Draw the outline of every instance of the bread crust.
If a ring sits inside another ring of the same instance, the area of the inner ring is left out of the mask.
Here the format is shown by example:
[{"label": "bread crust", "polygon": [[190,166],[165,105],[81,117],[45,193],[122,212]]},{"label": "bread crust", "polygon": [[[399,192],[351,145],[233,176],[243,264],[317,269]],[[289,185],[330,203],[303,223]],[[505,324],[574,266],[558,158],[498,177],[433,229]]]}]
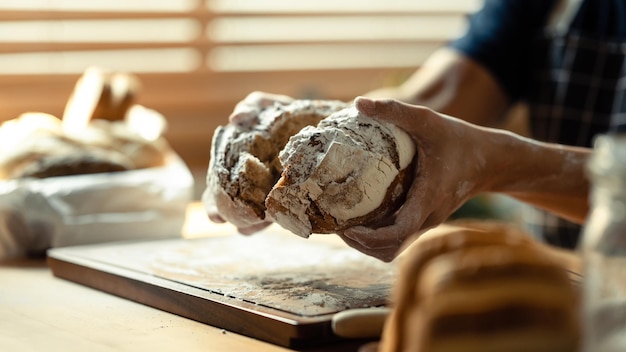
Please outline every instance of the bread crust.
[{"label": "bread crust", "polygon": [[127,171],[131,169],[129,163],[122,156],[104,152],[83,152],[67,155],[48,155],[42,156],[30,163],[17,174],[13,174],[13,178],[43,178],[63,176],[80,175],[113,172]]},{"label": "bread crust", "polygon": [[278,104],[263,109],[253,122],[243,125],[239,125],[231,123],[217,128],[213,136],[209,166],[207,174],[207,187],[203,195],[203,200],[207,208],[215,207],[224,219],[240,228],[247,228],[266,221],[266,209],[265,200],[267,195],[278,180],[283,169],[277,156],[290,138],[306,126],[314,125],[332,113],[346,107],[347,103],[331,100],[297,100],[288,105]]},{"label": "bread crust", "polygon": [[402,254],[399,275],[392,297],[393,310],[386,322],[379,351],[455,351],[464,345],[463,351],[575,351],[581,338],[578,316],[579,293],[559,260],[526,233],[510,225],[496,222],[477,222],[473,221],[441,235],[420,237]]},{"label": "bread crust", "polygon": [[277,104],[261,111],[252,121],[239,125],[232,123],[217,128],[213,137],[206,189],[202,198],[209,211],[215,210],[225,220],[240,228],[252,228],[261,223],[274,222],[300,236],[307,237],[313,233],[338,233],[352,226],[377,223],[399,208],[413,180],[416,147],[411,138],[394,125],[377,121],[360,114],[352,104],[325,100],[296,100],[290,104]]},{"label": "bread crust", "polygon": [[313,233],[337,233],[354,226],[374,224],[384,219],[399,208],[412,182],[415,158],[415,146],[409,135],[390,124],[383,123],[360,114],[353,106],[335,113],[321,121],[317,126],[304,128],[290,140],[280,154],[280,160],[285,168],[280,178],[266,198],[267,217],[296,234],[306,238]]}]

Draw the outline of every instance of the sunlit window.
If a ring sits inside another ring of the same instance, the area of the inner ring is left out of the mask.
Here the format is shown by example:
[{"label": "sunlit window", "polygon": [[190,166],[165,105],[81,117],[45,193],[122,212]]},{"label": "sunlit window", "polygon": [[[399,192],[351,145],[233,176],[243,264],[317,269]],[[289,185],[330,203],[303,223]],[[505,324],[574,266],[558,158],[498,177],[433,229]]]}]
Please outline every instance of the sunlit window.
[{"label": "sunlit window", "polygon": [[477,0],[438,1],[422,0],[388,0],[356,1],[317,0],[313,1],[258,0],[89,0],[0,0],[0,74],[47,74],[80,72],[90,65],[101,65],[120,70],[146,72],[191,72],[199,70],[233,71],[362,67],[392,67],[416,65],[436,46],[462,32],[465,27],[463,15],[477,6]]},{"label": "sunlit window", "polygon": [[168,120],[167,139],[189,164],[206,168],[211,137],[217,125],[225,122],[236,103],[252,91],[261,90],[299,97],[340,99],[347,100],[381,85],[396,84],[421,65],[432,52],[466,29],[466,15],[480,6],[481,0],[121,0],[0,0],[0,121],[11,119],[28,110],[60,115],[79,75],[91,66],[136,74],[143,84],[138,99],[143,105],[161,112]]}]

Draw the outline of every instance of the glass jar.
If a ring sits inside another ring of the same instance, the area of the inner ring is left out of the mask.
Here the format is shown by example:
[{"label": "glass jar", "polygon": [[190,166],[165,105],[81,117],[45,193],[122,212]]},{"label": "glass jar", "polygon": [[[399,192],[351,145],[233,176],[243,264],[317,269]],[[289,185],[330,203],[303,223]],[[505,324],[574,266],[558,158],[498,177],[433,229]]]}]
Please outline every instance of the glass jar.
[{"label": "glass jar", "polygon": [[626,135],[603,135],[596,138],[593,152],[586,168],[591,181],[591,209],[583,231],[582,252],[584,263],[583,296],[583,310],[584,352],[601,352],[626,351]]}]

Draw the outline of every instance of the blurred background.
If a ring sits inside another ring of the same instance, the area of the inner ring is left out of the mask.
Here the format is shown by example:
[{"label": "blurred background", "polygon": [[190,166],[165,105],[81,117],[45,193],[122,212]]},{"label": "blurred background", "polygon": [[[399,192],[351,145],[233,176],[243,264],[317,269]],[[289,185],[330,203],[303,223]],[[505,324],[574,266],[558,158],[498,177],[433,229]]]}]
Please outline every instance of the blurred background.
[{"label": "blurred background", "polygon": [[76,81],[86,68],[93,65],[137,75],[142,84],[138,102],[165,115],[170,123],[166,138],[192,169],[199,189],[203,188],[212,134],[217,125],[225,123],[235,104],[250,92],[256,90],[285,94],[301,98],[321,98],[349,100],[362,93],[381,86],[398,84],[422,63],[433,50],[464,31],[466,15],[479,7],[482,0],[262,0],[0,0],[0,120],[9,120],[26,111],[46,112],[60,117]]}]

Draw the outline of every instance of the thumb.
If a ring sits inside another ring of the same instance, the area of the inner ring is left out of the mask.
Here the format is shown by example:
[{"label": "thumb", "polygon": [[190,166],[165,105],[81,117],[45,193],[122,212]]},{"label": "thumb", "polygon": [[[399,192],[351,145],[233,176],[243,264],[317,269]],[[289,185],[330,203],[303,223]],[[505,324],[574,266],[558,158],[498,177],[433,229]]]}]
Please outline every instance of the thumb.
[{"label": "thumb", "polygon": [[360,96],[355,98],[354,103],[355,106],[360,113],[366,116],[371,117],[376,114],[376,107],[375,100],[366,97]]},{"label": "thumb", "polygon": [[357,97],[354,102],[355,107],[361,114],[377,120],[389,122],[407,131],[409,131],[415,128],[415,123],[419,121],[416,115],[421,115],[423,108],[419,106],[414,106],[392,99],[372,99],[364,97]]},{"label": "thumb", "polygon": [[392,110],[397,109],[394,105],[397,105],[398,102],[392,99],[373,99],[366,97],[358,96],[354,102],[355,106],[360,113],[366,116],[371,117],[375,117],[379,115],[385,115],[392,112]]}]

